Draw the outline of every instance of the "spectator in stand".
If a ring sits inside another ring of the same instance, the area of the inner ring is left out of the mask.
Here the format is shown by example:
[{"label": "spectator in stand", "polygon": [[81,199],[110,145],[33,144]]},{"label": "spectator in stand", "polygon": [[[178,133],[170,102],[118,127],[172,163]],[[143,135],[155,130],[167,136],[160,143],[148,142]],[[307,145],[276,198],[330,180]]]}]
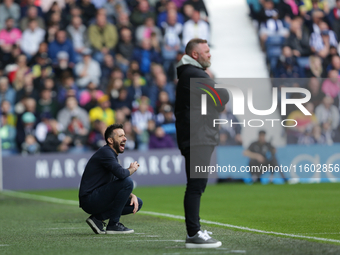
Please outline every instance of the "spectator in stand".
[{"label": "spectator in stand", "polygon": [[183,25],[177,21],[177,12],[174,10],[170,10],[169,12],[168,10],[167,20],[161,23],[161,26],[163,34],[163,40],[162,55],[164,63],[164,68],[167,74],[171,64],[174,63],[177,55],[177,53],[181,48],[181,41],[182,37]]},{"label": "spectator in stand", "polygon": [[[340,76],[340,59],[339,55],[335,54],[331,56],[330,60],[331,60],[329,65],[327,67],[325,71],[326,71],[327,74],[330,70],[337,70],[339,73]],[[326,62],[325,60],[324,62]]]},{"label": "spectator in stand", "polygon": [[104,4],[108,1],[106,0],[91,0],[91,1],[94,5],[96,8],[97,9],[103,8]]},{"label": "spectator in stand", "polygon": [[97,106],[97,101],[100,97],[104,95],[104,93],[100,90],[98,89],[96,84],[92,82],[91,82],[87,85],[87,89],[82,91],[80,94],[79,104],[85,109],[88,111],[93,108]]},{"label": "spectator in stand", "polygon": [[104,4],[104,8],[107,10],[107,14],[108,18],[115,20],[117,20],[120,13],[126,13],[128,16],[130,13],[130,11],[127,6],[126,1],[122,0],[106,0],[108,1]]},{"label": "spectator in stand", "polygon": [[106,54],[104,57],[104,61],[102,65],[101,66],[101,75],[99,87],[100,89],[105,90],[107,87],[110,80],[110,76],[115,67],[115,61],[112,55],[110,54]]},{"label": "spectator in stand", "polygon": [[294,120],[296,121],[287,121],[286,125],[291,127],[286,129],[287,133],[287,143],[290,144],[296,144],[299,138],[304,134],[310,132],[315,125],[318,125],[318,120],[314,112],[314,106],[312,102],[309,102],[305,104],[305,108],[312,114],[310,115],[304,115],[304,113],[302,113],[300,109],[293,111],[288,115],[287,119]]},{"label": "spectator in stand", "polygon": [[309,44],[309,33],[303,27],[303,22],[301,18],[295,18],[295,19],[291,21],[290,28],[290,34],[288,38],[287,37],[286,45],[290,47],[293,51],[294,56],[297,57],[305,57],[310,56],[311,52]]},{"label": "spectator in stand", "polygon": [[131,30],[133,32],[135,31],[135,27],[132,24],[129,19],[129,15],[125,13],[120,13],[118,17],[117,23],[116,26],[118,31],[119,31],[123,28],[127,28]]},{"label": "spectator in stand", "polygon": [[12,18],[14,23],[13,26],[16,27],[18,26],[18,22],[20,18],[20,6],[12,0],[4,0],[0,5],[0,30],[4,28],[5,26],[5,22],[6,22],[8,18]]},{"label": "spectator in stand", "polygon": [[308,133],[300,137],[298,141],[298,144],[308,145],[315,144],[326,144],[330,145],[334,142],[331,140],[327,139],[326,135],[323,133],[321,128],[319,125],[315,125],[311,131],[311,132]]},{"label": "spectator in stand", "polygon": [[143,80],[139,72],[137,71],[135,71],[132,75],[132,84],[128,89],[128,100],[134,101],[138,101],[142,96],[146,96],[149,95],[149,91],[147,86],[142,84],[144,80]]},{"label": "spectator in stand", "polygon": [[5,100],[4,99],[1,103],[0,114],[6,115],[7,120],[7,124],[12,126],[15,127],[16,127],[17,116],[13,113],[13,105],[11,105],[9,101]]},{"label": "spectator in stand", "polygon": [[64,19],[62,19],[61,14],[62,13],[60,8],[59,7],[57,3],[53,4],[51,8],[45,15],[46,23],[49,25],[59,25],[62,29],[67,28],[65,27],[69,24],[66,24]]},{"label": "spectator in stand", "polygon": [[39,95],[38,91],[34,88],[33,80],[33,76],[32,73],[27,73],[29,74],[24,75],[23,84],[23,88],[16,92],[16,102],[18,102],[26,98],[33,98],[34,100],[38,100],[39,96]]},{"label": "spectator in stand", "polygon": [[159,53],[152,47],[151,40],[149,39],[143,39],[142,43],[140,47],[135,48],[132,59],[137,61],[140,67],[140,71],[144,74],[148,74],[150,71],[150,67],[152,62],[157,63],[161,63],[161,57]]},{"label": "spectator in stand", "polygon": [[91,55],[92,51],[90,49],[86,48],[87,49],[84,49],[82,53],[83,57],[83,61],[78,63],[75,67],[75,73],[78,77],[77,82],[78,87],[84,89],[91,81],[95,84],[99,84],[99,80],[101,76],[101,71],[99,63],[96,60],[92,59]]},{"label": "spectator in stand", "polygon": [[94,5],[91,2],[91,0],[82,0],[78,2],[78,5],[81,10],[82,14],[81,16],[83,21],[86,26],[88,26],[91,19],[95,17],[96,13],[96,9]]},{"label": "spectator in stand", "polygon": [[58,103],[52,98],[52,91],[49,89],[42,89],[40,93],[40,97],[38,101],[37,102],[37,114],[41,115],[42,114],[49,113],[54,119],[57,115],[57,112],[59,109]]},{"label": "spectator in stand", "polygon": [[208,23],[200,18],[200,14],[198,11],[194,11],[191,19],[184,23],[183,30],[183,45],[187,45],[188,42],[192,39],[196,38],[200,38],[208,41],[209,44],[210,40],[210,31]]},{"label": "spectator in stand", "polygon": [[130,29],[126,28],[122,28],[120,31],[120,40],[117,45],[116,52],[116,56],[117,64],[125,74],[127,70],[134,50],[134,45],[132,41],[132,33]]},{"label": "spectator in stand", "polygon": [[89,23],[89,26],[93,24],[96,24],[96,18],[98,16],[105,16],[107,21],[107,23],[112,24],[116,23],[115,22],[115,21],[111,19],[111,18],[107,16],[107,10],[105,8],[102,8],[98,9],[96,13],[96,17],[95,18],[92,18]]},{"label": "spectator in stand", "polygon": [[112,54],[114,49],[117,44],[118,40],[117,28],[113,25],[108,23],[105,15],[97,15],[96,20],[96,24],[94,24],[89,27],[89,39],[91,46],[95,49],[94,55],[94,59],[101,63],[103,62],[105,55],[110,53]]},{"label": "spectator in stand", "polygon": [[131,150],[135,150],[137,148],[136,137],[136,136],[133,130],[132,125],[130,121],[126,121],[123,125],[123,126],[127,140],[125,144],[125,149]]},{"label": "spectator in stand", "polygon": [[209,16],[205,5],[203,0],[188,0],[183,4],[187,5],[186,4],[192,5],[196,11],[198,11],[200,13],[201,17],[204,21],[208,22],[208,16]]},{"label": "spectator in stand", "polygon": [[20,22],[20,29],[23,31],[27,29],[31,20],[36,20],[37,22],[38,27],[42,28],[40,29],[45,29],[45,23],[43,18],[38,16],[38,7],[34,6],[30,6],[27,10],[27,14],[24,15]]},{"label": "spectator in stand", "polygon": [[166,91],[168,94],[170,103],[173,104],[175,100],[174,85],[170,83],[167,82],[167,79],[165,74],[163,73],[161,74],[160,74],[155,77],[154,84],[150,87],[149,92],[150,104],[155,110],[156,108],[156,103],[158,99],[158,96],[161,91]]},{"label": "spectator in stand", "polygon": [[4,28],[0,30],[0,44],[1,48],[5,47],[8,45],[19,45],[21,40],[22,34],[20,30],[14,27],[14,19],[10,17],[6,20]]},{"label": "spectator in stand", "polygon": [[319,24],[319,28],[320,32],[314,32],[311,34],[310,41],[310,45],[312,52],[317,54],[321,57],[323,58],[327,57],[330,51],[330,46],[332,46],[337,47],[338,43],[335,34],[331,29],[330,31],[326,22],[320,22]]},{"label": "spectator in stand", "polygon": [[73,146],[70,151],[71,152],[76,153],[83,152],[86,150],[84,146],[86,145],[87,137],[89,130],[83,126],[82,121],[77,117],[79,116],[72,116],[70,124],[69,124],[65,133],[67,136],[71,137],[72,141],[72,146]]},{"label": "spectator in stand", "polygon": [[289,46],[285,46],[282,50],[282,54],[278,62],[276,67],[273,71],[275,79],[276,78],[302,78],[304,77],[301,69],[297,62],[295,56],[294,58],[292,50]]},{"label": "spectator in stand", "polygon": [[37,53],[39,49],[39,45],[43,42],[45,34],[45,30],[44,30],[38,26],[37,20],[34,19],[29,21],[29,24],[27,29],[25,29],[22,35],[21,46],[21,50],[25,53],[29,60]]},{"label": "spectator in stand", "polygon": [[26,16],[27,12],[30,7],[32,7],[32,6],[37,8],[38,14],[39,17],[43,17],[43,12],[40,6],[36,6],[35,4],[36,0],[26,0],[26,2],[23,6],[21,3],[22,8],[21,6],[21,17],[22,17]]},{"label": "spectator in stand", "polygon": [[156,37],[159,42],[163,41],[162,40],[162,34],[160,28],[159,28],[156,26],[152,17],[148,17],[147,19],[146,17],[144,24],[140,26],[138,26],[135,33],[136,41],[137,44],[140,44],[143,40],[145,38],[151,39],[153,33]]},{"label": "spectator in stand", "polygon": [[131,114],[132,122],[133,129],[136,134],[136,140],[138,144],[138,150],[144,151],[148,149],[149,139],[148,130],[147,132],[148,126],[148,121],[153,119],[153,113],[148,110],[149,106],[148,102],[144,100],[143,101],[141,100],[138,110],[134,112]]},{"label": "spectator in stand", "polygon": [[40,6],[42,9],[44,13],[48,12],[55,3],[57,3],[60,8],[64,8],[65,6],[65,2],[69,2],[70,0],[42,0],[44,1],[40,1]]},{"label": "spectator in stand", "polygon": [[8,121],[7,114],[3,113],[2,113],[0,117],[1,117],[0,134],[1,140],[2,156],[11,155],[16,153],[17,152],[16,147],[16,131],[15,127],[9,124]]},{"label": "spectator in stand", "polygon": [[333,105],[334,101],[334,99],[333,98],[329,96],[325,96],[323,99],[321,104],[315,108],[315,114],[320,124],[323,125],[324,123],[328,123],[333,131],[338,130],[340,118],[339,111],[336,106]]},{"label": "spectator in stand", "polygon": [[[220,142],[223,140],[222,144],[231,146],[238,145],[242,145],[242,139],[241,135],[242,127],[241,125],[232,125],[226,124],[228,125],[221,125],[220,128],[220,134],[222,134],[222,139],[221,137]],[[239,121],[237,117],[232,113],[229,108],[229,105],[227,105],[224,111],[220,113],[220,119],[226,119],[231,122],[231,121],[234,123],[238,123]]]},{"label": "spectator in stand", "polygon": [[59,51],[57,55],[57,65],[54,65],[55,80],[58,85],[59,85],[62,80],[66,77],[71,76],[73,76],[73,70],[69,65],[69,54],[65,51]]},{"label": "spectator in stand", "polygon": [[328,73],[328,79],[325,80],[322,85],[322,90],[326,95],[331,97],[334,99],[339,94],[340,90],[340,83],[339,74],[337,70],[330,70]]},{"label": "spectator in stand", "polygon": [[111,104],[110,106],[109,96],[105,95],[102,95],[98,100],[98,104],[100,105],[96,107],[91,109],[89,112],[89,117],[92,124],[95,120],[99,120],[102,121],[108,126],[115,124],[115,111],[110,108]]},{"label": "spectator in stand", "polygon": [[76,17],[72,17],[72,21],[70,25],[67,26],[66,30],[68,34],[68,36],[72,41],[74,49],[76,53],[76,57],[78,62],[81,61],[81,57],[79,56],[86,47],[88,45],[87,36],[87,29],[85,25],[83,24],[81,18],[78,16],[74,16]]},{"label": "spectator in stand", "polygon": [[112,100],[112,108],[115,109],[124,109],[125,112],[128,112],[126,113],[128,116],[132,108],[132,100],[128,97],[128,93],[127,89],[123,88],[119,90],[119,94],[117,99],[116,100]]},{"label": "spectator in stand", "polygon": [[294,0],[280,0],[278,4],[277,4],[279,12],[279,17],[284,23],[286,27],[289,27],[291,25],[291,21],[296,17],[299,15],[298,5],[296,1]]},{"label": "spectator in stand", "polygon": [[172,107],[168,104],[163,104],[161,107],[160,112],[157,114],[156,119],[156,125],[161,126],[166,134],[170,135],[174,143],[175,141],[176,143],[176,135],[175,116]]},{"label": "spectator in stand", "polygon": [[36,118],[32,112],[27,112],[23,114],[21,120],[22,121],[20,125],[17,126],[17,134],[16,138],[17,146],[21,151],[22,149],[22,145],[25,141],[26,140],[26,136],[31,135],[34,137],[35,137],[35,130],[36,122]]},{"label": "spectator in stand", "polygon": [[191,19],[193,14],[195,10],[193,6],[190,4],[184,4],[183,9],[183,11],[185,22]]},{"label": "spectator in stand", "polygon": [[42,55],[43,53],[49,61],[50,64],[50,59],[48,57],[48,44],[45,42],[41,42],[39,45],[37,53],[32,57],[29,63],[29,66],[33,66],[33,65],[37,64],[37,57]]},{"label": "spectator in stand", "polygon": [[51,114],[48,112],[43,112],[45,113],[41,113],[40,116],[41,121],[37,124],[36,129],[36,135],[37,141],[41,144],[45,141],[48,131],[49,133],[50,125],[50,121],[52,118]]},{"label": "spectator in stand", "polygon": [[25,141],[22,143],[21,148],[21,154],[24,155],[30,155],[39,154],[40,152],[40,145],[37,141],[34,135],[28,135],[25,137]]},{"label": "spectator in stand", "polygon": [[74,66],[75,62],[75,53],[72,42],[68,39],[67,40],[67,35],[66,31],[62,30],[59,30],[56,34],[56,40],[49,44],[48,50],[48,54],[51,59],[53,64],[57,64],[57,56],[59,52],[64,51],[68,53],[69,58],[69,62],[68,63],[70,67]]},{"label": "spectator in stand", "polygon": [[[16,97],[16,93],[14,89],[9,86],[9,81],[7,77],[3,76],[4,77],[0,77],[0,105],[3,101],[7,101],[13,106],[15,102]],[[11,109],[11,113],[13,110],[14,109]]]},{"label": "spectator in stand", "polygon": [[107,127],[105,123],[104,122],[99,120],[95,120],[93,124],[93,128],[88,137],[88,143],[91,147],[93,150],[97,150],[106,144],[106,142],[104,138],[104,133]]},{"label": "spectator in stand", "polygon": [[150,10],[150,8],[149,4],[147,0],[140,0],[138,6],[136,7],[135,8],[130,17],[130,20],[132,24],[136,27],[137,27],[145,23],[145,19],[149,17],[152,17],[155,21],[155,14],[154,12]]},{"label": "spectator in stand", "polygon": [[66,99],[66,103],[65,107],[58,112],[57,118],[58,122],[62,125],[61,127],[63,131],[67,130],[68,127],[72,120],[72,117],[77,116],[77,117],[81,122],[83,127],[87,130],[89,130],[90,124],[88,115],[86,111],[80,107],[78,105],[77,99],[71,96]]},{"label": "spectator in stand", "polygon": [[42,152],[64,152],[68,151],[72,142],[72,141],[71,137],[67,136],[61,131],[62,129],[61,125],[55,120],[53,120],[53,119],[49,121],[49,130],[46,136],[46,138],[42,144],[41,149]]},{"label": "spectator in stand", "polygon": [[312,77],[311,79],[310,77],[307,87],[311,94],[311,99],[308,101],[314,104],[314,108],[318,106],[322,101],[325,96],[326,95],[322,92],[321,87],[320,81],[318,78],[314,77]]},{"label": "spectator in stand", "polygon": [[329,12],[328,4],[327,1],[321,0],[302,0],[300,4],[299,8],[301,15],[301,16],[305,16],[310,17],[313,12],[316,11],[321,11],[324,13],[328,14]]},{"label": "spectator in stand", "polygon": [[340,39],[340,0],[335,0],[336,4],[336,5],[331,11],[328,16],[330,23],[338,39],[339,37]]},{"label": "spectator in stand", "polygon": [[165,22],[167,22],[168,18],[169,12],[174,12],[178,15],[175,16],[176,20],[173,22],[178,23],[179,23],[182,25],[183,25],[185,21],[184,17],[182,13],[178,13],[177,11],[177,7],[175,3],[171,1],[168,1],[166,5],[166,10],[159,14],[157,18],[157,25],[158,27],[162,27],[162,23]]},{"label": "spectator in stand", "polygon": [[171,136],[165,133],[165,132],[163,128],[159,126],[160,127],[156,127],[155,132],[150,135],[149,144],[149,149],[160,149],[173,148],[176,146]]},{"label": "spectator in stand", "polygon": [[[70,25],[72,23],[72,19],[75,17],[81,17],[82,12],[80,8],[76,5],[75,0],[72,0],[68,3],[68,5],[69,6],[62,10],[63,14],[62,13],[63,19],[64,19],[66,24]],[[71,1],[73,2],[74,1],[74,3],[71,3]],[[85,25],[83,22],[83,21],[81,22]]]},{"label": "spectator in stand", "polygon": [[284,37],[288,37],[289,35],[289,31],[286,27],[285,28],[283,23],[279,18],[279,13],[272,9],[273,15],[261,23],[259,33],[262,47],[263,49],[266,41],[267,41],[268,37],[277,36]]},{"label": "spectator in stand", "polygon": [[310,67],[308,71],[307,69],[306,76],[308,78],[314,77],[318,78],[321,78],[322,76],[323,70],[322,63],[322,59],[318,56],[313,55],[309,57],[309,65]]},{"label": "spectator in stand", "polygon": [[167,8],[167,3],[170,1],[168,0],[161,0],[157,1],[157,2],[155,6],[156,16],[158,17],[160,13],[166,12]]},{"label": "spectator in stand", "polygon": [[27,65],[27,57],[23,54],[22,54],[18,56],[16,60],[16,64],[15,69],[11,72],[10,72],[8,76],[10,81],[10,83],[12,83],[13,88],[17,91],[21,89],[23,86],[25,73],[26,74],[30,73],[31,70],[30,69]]},{"label": "spectator in stand", "polygon": [[111,107],[112,105],[112,104],[119,96],[119,91],[122,89],[123,85],[123,80],[118,78],[114,79],[111,79],[108,85],[106,90],[106,94],[110,97]]}]

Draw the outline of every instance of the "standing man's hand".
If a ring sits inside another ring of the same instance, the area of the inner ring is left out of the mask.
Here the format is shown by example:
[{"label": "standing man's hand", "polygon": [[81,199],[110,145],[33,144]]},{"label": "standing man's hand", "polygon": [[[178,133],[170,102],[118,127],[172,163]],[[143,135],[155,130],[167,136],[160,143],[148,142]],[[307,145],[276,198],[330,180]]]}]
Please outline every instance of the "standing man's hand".
[{"label": "standing man's hand", "polygon": [[134,172],[136,172],[139,166],[140,166],[137,162],[136,160],[135,162],[131,163],[129,168],[128,169],[130,173],[130,177]]},{"label": "standing man's hand", "polygon": [[133,213],[135,214],[138,210],[139,205],[138,202],[137,196],[131,193],[130,198],[131,200],[130,205],[134,205],[134,208]]}]

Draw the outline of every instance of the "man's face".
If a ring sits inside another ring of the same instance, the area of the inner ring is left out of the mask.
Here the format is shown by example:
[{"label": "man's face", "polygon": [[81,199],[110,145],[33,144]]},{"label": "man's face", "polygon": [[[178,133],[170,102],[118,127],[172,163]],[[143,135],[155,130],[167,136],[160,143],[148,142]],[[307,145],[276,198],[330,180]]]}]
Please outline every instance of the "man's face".
[{"label": "man's face", "polygon": [[63,43],[66,41],[66,33],[63,31],[59,31],[57,34],[57,38],[56,38],[58,42],[62,44]]},{"label": "man's face", "polygon": [[109,137],[109,140],[110,144],[112,140],[113,145],[112,143],[113,148],[117,154],[119,153],[123,153],[125,149],[125,144],[127,140],[127,139],[125,135],[125,131],[122,129],[116,129],[113,131],[113,135],[111,139]]},{"label": "man's face", "polygon": [[12,29],[14,26],[14,20],[12,19],[8,19],[6,22],[6,28],[8,29]]},{"label": "man's face", "polygon": [[266,141],[266,139],[265,134],[261,134],[263,133],[259,134],[259,142],[261,143],[265,143]]},{"label": "man's face", "polygon": [[[194,60],[195,58],[197,62],[201,64],[201,66],[205,69],[211,66],[210,57],[211,59],[210,49],[208,45],[209,44],[203,43],[205,44],[199,43],[193,53],[194,55]],[[196,51],[196,55],[195,53]]]}]

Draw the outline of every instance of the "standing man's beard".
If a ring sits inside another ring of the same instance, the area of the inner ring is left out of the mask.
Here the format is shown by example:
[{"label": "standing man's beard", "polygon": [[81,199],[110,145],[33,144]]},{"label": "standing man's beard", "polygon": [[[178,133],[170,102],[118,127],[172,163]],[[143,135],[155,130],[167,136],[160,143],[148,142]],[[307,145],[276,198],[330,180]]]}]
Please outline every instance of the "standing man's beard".
[{"label": "standing man's beard", "polygon": [[197,62],[205,69],[211,66],[211,62],[208,60],[204,61],[202,57],[199,55]]}]

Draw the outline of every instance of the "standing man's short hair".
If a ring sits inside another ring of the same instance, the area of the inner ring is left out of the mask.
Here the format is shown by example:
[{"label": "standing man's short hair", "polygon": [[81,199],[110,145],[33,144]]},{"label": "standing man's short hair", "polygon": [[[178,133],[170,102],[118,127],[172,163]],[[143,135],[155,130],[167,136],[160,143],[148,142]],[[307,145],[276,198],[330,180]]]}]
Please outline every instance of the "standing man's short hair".
[{"label": "standing man's short hair", "polygon": [[123,124],[114,124],[109,126],[108,126],[106,130],[105,129],[104,137],[107,144],[109,144],[108,142],[108,138],[113,137],[111,136],[114,130],[117,129],[123,129]]},{"label": "standing man's short hair", "polygon": [[194,48],[199,44],[203,44],[207,43],[207,40],[202,39],[198,38],[193,38],[195,39],[191,39],[186,46],[185,51],[186,54],[190,56]]}]

